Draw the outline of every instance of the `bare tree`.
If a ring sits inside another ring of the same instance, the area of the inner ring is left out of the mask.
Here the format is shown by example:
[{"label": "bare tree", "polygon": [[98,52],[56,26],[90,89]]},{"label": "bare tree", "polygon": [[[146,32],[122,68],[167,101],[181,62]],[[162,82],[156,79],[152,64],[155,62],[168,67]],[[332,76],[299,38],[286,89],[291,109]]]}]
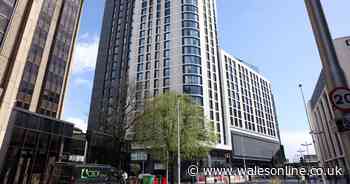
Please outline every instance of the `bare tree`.
[{"label": "bare tree", "polygon": [[[125,170],[127,167],[126,165],[131,145],[131,141],[128,137],[128,134],[137,121],[138,117],[136,111],[136,90],[135,86],[128,83],[128,67],[127,63],[123,63],[121,67],[121,73],[120,77],[117,82],[118,82],[115,94],[112,99],[112,103],[110,104],[108,112],[102,109],[99,109],[98,117],[98,130],[93,130],[93,132],[88,133],[97,137],[95,142],[93,144],[98,149],[91,149],[93,160],[98,163],[109,164],[115,166],[119,169]],[[88,140],[94,140],[93,138]]]},{"label": "bare tree", "polygon": [[119,95],[116,96],[112,108],[112,113],[110,119],[107,124],[105,124],[107,130],[111,132],[112,140],[112,145],[113,145],[112,149],[115,156],[113,161],[116,165],[118,169],[126,169],[125,161],[127,161],[128,155],[130,151],[131,144],[131,140],[129,134],[137,121],[139,117],[136,111],[136,88],[132,85],[128,85],[127,80],[121,80],[121,84],[119,88]]}]

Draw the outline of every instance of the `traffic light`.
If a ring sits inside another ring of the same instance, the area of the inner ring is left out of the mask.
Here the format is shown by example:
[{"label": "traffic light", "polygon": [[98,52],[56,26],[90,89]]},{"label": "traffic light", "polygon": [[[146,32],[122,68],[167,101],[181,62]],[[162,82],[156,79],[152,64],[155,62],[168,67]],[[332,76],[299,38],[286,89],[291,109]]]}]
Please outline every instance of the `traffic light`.
[{"label": "traffic light", "polygon": [[230,153],[225,153],[225,155],[226,163],[230,163],[230,159],[231,157]]}]

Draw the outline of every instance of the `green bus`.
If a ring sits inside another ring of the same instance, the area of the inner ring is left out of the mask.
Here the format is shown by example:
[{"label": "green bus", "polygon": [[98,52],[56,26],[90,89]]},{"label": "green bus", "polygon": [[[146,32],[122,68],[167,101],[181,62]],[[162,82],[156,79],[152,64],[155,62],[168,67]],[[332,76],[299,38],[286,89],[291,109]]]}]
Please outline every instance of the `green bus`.
[{"label": "green bus", "polygon": [[108,165],[90,164],[84,164],[70,163],[58,162],[55,166],[49,180],[48,184],[120,184],[122,179],[121,174],[113,167]]}]

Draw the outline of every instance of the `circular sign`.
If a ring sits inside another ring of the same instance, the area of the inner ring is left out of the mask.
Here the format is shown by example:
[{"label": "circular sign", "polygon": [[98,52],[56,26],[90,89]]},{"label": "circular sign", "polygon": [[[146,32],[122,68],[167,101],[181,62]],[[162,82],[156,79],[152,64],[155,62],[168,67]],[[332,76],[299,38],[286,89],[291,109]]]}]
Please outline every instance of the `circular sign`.
[{"label": "circular sign", "polygon": [[350,89],[345,87],[338,87],[331,91],[330,95],[330,99],[333,106],[337,109],[343,112],[350,112]]}]

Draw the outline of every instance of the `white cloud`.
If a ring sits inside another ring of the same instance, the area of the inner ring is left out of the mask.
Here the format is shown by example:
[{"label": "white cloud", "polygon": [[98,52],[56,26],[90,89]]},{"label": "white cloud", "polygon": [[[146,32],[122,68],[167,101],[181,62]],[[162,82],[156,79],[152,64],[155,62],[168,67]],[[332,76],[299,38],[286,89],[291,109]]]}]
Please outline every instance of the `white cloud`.
[{"label": "white cloud", "polygon": [[92,36],[87,33],[85,33],[80,36],[80,38],[77,43],[73,59],[73,73],[78,73],[86,71],[93,71],[95,68],[98,50],[99,40],[97,36]]},{"label": "white cloud", "polygon": [[[300,153],[296,152],[299,150],[306,150],[306,148],[300,145],[306,142],[308,143],[312,143],[312,138],[308,131],[307,130],[303,131],[283,131],[282,129],[281,134],[281,140],[283,145],[284,145],[286,157],[291,161],[294,161],[295,159],[299,159],[299,157],[301,157],[296,155]],[[312,146],[309,146],[309,150],[310,154],[314,154],[315,152],[313,144]],[[306,152],[303,153],[306,154]]]},{"label": "white cloud", "polygon": [[69,117],[65,119],[65,121],[75,124],[75,128],[76,127],[80,129],[84,131],[82,132],[86,132],[87,128],[87,121],[83,119],[74,117]]},{"label": "white cloud", "polygon": [[82,39],[88,39],[90,34],[88,33],[84,33],[80,35],[79,38]]},{"label": "white cloud", "polygon": [[74,84],[76,84],[78,86],[86,86],[90,87],[92,85],[92,81],[90,81],[90,80],[79,77],[75,79],[74,80]]}]

